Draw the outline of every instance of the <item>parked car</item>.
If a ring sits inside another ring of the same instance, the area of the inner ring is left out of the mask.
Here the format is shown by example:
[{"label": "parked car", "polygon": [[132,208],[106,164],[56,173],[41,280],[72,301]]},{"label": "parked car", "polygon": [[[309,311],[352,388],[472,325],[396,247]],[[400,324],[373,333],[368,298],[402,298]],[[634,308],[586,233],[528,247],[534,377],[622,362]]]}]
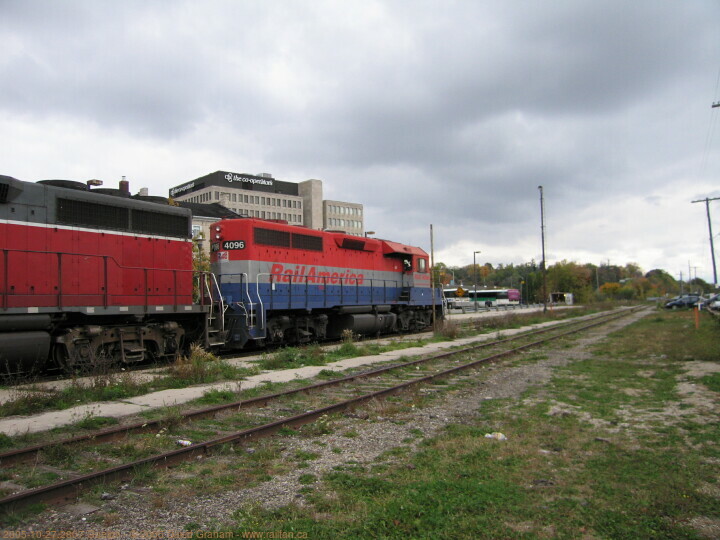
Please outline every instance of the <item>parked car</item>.
[{"label": "parked car", "polygon": [[703,309],[710,311],[716,312],[720,312],[720,294],[713,296],[706,301],[705,301],[703,305]]},{"label": "parked car", "polygon": [[720,301],[720,294],[714,294],[716,295],[712,295],[708,298],[703,301],[702,304],[703,309],[707,309],[710,308],[715,309]]},{"label": "parked car", "polygon": [[686,296],[678,297],[671,300],[666,303],[664,307],[667,309],[691,308],[699,301],[700,297],[696,295],[688,295]]}]

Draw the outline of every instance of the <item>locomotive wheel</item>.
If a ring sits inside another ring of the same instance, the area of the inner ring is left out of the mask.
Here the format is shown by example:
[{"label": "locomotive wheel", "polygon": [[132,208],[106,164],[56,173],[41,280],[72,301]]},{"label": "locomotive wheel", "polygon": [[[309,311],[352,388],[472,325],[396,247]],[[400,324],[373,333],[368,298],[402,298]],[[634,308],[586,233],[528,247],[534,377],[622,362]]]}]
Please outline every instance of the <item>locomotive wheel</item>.
[{"label": "locomotive wheel", "polygon": [[114,364],[113,355],[107,351],[105,346],[101,345],[97,347],[93,347],[90,343],[82,344],[78,347],[73,347],[73,351],[68,351],[65,346],[55,346],[53,350],[53,358],[56,364],[66,372],[85,373],[94,373],[106,371]]}]

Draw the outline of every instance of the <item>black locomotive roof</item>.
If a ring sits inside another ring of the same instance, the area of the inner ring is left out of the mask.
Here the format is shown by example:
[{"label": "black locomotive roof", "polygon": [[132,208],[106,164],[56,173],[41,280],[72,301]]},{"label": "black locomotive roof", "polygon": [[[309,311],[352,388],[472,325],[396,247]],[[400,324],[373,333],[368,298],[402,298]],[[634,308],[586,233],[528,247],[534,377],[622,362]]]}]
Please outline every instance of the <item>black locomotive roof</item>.
[{"label": "black locomotive roof", "polygon": [[193,216],[221,219],[225,218],[228,219],[240,218],[242,216],[218,203],[205,204],[201,203],[194,203],[175,201],[180,207],[190,209]]}]

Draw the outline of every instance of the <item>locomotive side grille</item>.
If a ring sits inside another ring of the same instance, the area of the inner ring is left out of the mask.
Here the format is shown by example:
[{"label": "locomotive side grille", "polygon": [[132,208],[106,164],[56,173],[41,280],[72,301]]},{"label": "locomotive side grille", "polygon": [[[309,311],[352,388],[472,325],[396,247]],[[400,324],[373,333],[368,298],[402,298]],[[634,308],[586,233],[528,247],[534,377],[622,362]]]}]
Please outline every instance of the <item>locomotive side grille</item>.
[{"label": "locomotive side grille", "polygon": [[69,199],[57,198],[57,222],[63,224],[90,227],[100,227],[123,230],[128,230],[129,226],[129,213],[127,208],[118,207]]},{"label": "locomotive side grille", "polygon": [[185,216],[172,215],[161,213],[134,209],[132,212],[132,231],[140,233],[177,237],[187,237],[189,229],[188,221]]},{"label": "locomotive side grille", "polygon": [[319,251],[323,251],[323,241],[322,237],[300,234],[292,234],[292,247],[294,248],[308,250]]},{"label": "locomotive side grille", "polygon": [[365,246],[365,242],[364,241],[345,238],[342,242],[342,248],[347,249],[360,250],[364,250]]},{"label": "locomotive side grille", "polygon": [[9,185],[8,183],[0,182],[0,203],[6,203],[7,201],[9,190]]},{"label": "locomotive side grille", "polygon": [[290,247],[290,233],[286,232],[256,227],[254,230],[254,242],[257,244],[282,247]]}]

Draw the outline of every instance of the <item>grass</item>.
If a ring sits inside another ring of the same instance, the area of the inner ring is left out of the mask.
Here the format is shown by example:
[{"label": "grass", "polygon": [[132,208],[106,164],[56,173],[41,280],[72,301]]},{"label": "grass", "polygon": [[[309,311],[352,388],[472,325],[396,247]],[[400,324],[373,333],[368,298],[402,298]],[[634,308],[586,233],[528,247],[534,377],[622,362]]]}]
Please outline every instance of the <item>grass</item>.
[{"label": "grass", "polygon": [[[291,505],[274,510],[250,509],[237,513],[236,535],[247,529],[304,533],[313,538],[433,538],[452,537],[509,538],[696,538],[709,533],[692,527],[692,518],[716,519],[720,512],[716,463],[720,456],[720,436],[716,420],[717,406],[711,415],[697,408],[680,387],[689,361],[720,362],[718,327],[705,321],[700,330],[688,329],[688,317],[681,313],[661,314],[643,320],[615,334],[593,349],[592,356],[557,369],[551,384],[530,390],[520,399],[486,400],[474,422],[448,425],[442,435],[420,441],[420,451],[399,446],[377,458],[391,461],[369,471],[361,467],[340,467],[317,478],[304,477],[303,483],[314,485],[303,506]],[[720,399],[717,372],[699,378],[703,395],[716,405]],[[485,438],[485,434],[497,431],[507,434],[506,442]],[[420,438],[421,430],[410,433]]]},{"label": "grass", "polygon": [[[262,370],[269,370],[288,369],[306,366],[321,366],[344,359],[362,356],[372,356],[385,352],[423,346],[433,340],[394,341],[384,345],[375,343],[351,342],[345,342],[337,348],[326,349],[316,344],[303,347],[286,347],[272,354],[264,356],[258,365]],[[328,370],[323,370],[320,376],[327,378],[338,375]]]}]

